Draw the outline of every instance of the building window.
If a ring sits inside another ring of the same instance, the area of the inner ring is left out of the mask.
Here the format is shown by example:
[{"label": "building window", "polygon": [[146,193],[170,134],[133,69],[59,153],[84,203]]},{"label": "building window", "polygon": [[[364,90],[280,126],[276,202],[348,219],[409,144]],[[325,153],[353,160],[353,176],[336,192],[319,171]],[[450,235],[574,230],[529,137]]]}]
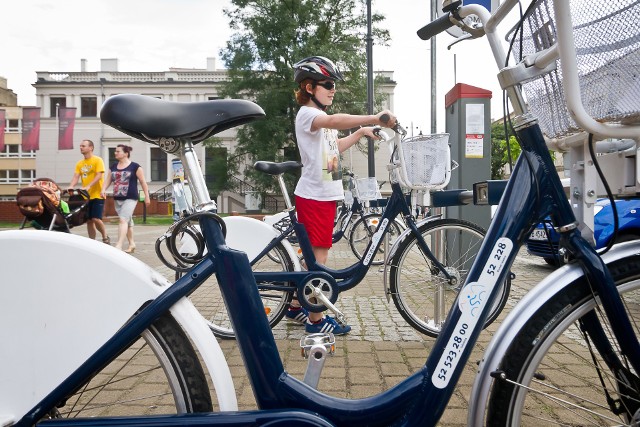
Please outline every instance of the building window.
[{"label": "building window", "polygon": [[35,157],[36,152],[32,150],[28,151],[22,151],[20,144],[14,144],[8,145],[8,143],[5,147],[4,151],[0,151],[0,158],[5,157],[16,158],[20,157],[23,158],[31,158]]},{"label": "building window", "polygon": [[8,124],[4,131],[7,133],[14,133],[19,132],[21,131],[20,126],[19,119],[8,119],[7,122]]},{"label": "building window", "polygon": [[66,97],[51,97],[50,100],[50,117],[57,117],[57,108],[60,107],[66,107]]},{"label": "building window", "polygon": [[150,147],[151,171],[151,181],[167,181],[167,167],[168,163],[167,158],[167,154],[163,152],[160,148],[154,147]]},{"label": "building window", "polygon": [[81,117],[97,117],[97,97],[91,96],[81,97]]},{"label": "building window", "polygon": [[35,178],[35,170],[0,170],[0,183],[21,184],[28,184],[32,182]]},{"label": "building window", "polygon": [[207,96],[207,100],[210,101],[220,99],[220,97],[214,96]]}]

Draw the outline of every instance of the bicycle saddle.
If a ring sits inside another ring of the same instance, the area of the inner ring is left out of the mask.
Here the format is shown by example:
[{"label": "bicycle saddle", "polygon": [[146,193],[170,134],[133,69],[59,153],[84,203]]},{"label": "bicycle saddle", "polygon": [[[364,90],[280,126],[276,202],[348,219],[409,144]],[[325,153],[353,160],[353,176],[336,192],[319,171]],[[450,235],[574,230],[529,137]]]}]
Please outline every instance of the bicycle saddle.
[{"label": "bicycle saddle", "polygon": [[272,175],[279,175],[289,171],[297,170],[303,167],[302,163],[295,161],[288,161],[279,163],[266,161],[257,161],[254,165],[254,169]]},{"label": "bicycle saddle", "polygon": [[161,138],[167,139],[188,138],[195,144],[217,133],[252,121],[265,115],[261,107],[254,103],[246,100],[228,99],[189,103],[166,101],[147,96],[131,94],[122,94],[110,97],[103,105],[100,112],[101,121],[135,138],[157,144]]}]

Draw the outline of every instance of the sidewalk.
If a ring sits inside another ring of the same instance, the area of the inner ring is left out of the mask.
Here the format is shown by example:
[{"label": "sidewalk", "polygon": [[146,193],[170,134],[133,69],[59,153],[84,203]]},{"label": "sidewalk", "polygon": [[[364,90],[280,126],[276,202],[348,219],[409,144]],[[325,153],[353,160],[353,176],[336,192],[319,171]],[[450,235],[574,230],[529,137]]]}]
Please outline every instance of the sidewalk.
[{"label": "sidewalk", "polygon": [[[383,290],[383,275],[380,268],[373,267],[363,282],[353,289],[340,295],[337,306],[344,311],[353,330],[346,336],[336,338],[336,353],[326,361],[319,386],[321,391],[334,396],[348,398],[360,398],[374,395],[391,387],[422,367],[436,339],[418,333],[406,323],[397,311],[392,301],[388,303]],[[466,426],[466,410],[477,364],[494,331],[511,307],[537,282],[552,271],[541,258],[529,256],[524,249],[519,255],[512,270],[516,275],[508,302],[499,319],[482,333],[463,375],[439,424],[443,426]],[[284,320],[273,330],[286,371],[302,380],[308,362],[300,356],[299,341],[304,333],[303,327],[291,325]],[[246,375],[239,350],[234,340],[221,340],[220,344],[227,358],[234,379],[240,410],[256,409],[255,399]],[[165,232],[167,226],[149,226],[141,225],[135,227],[136,250],[133,256],[148,264],[172,280],[173,272],[162,264],[155,253],[154,245],[157,238]],[[330,252],[329,266],[339,268],[353,263],[355,259],[346,242],[340,241]],[[117,236],[117,225],[107,224],[108,233],[114,244]],[[86,235],[86,227],[82,226],[73,229],[73,234]]]}]

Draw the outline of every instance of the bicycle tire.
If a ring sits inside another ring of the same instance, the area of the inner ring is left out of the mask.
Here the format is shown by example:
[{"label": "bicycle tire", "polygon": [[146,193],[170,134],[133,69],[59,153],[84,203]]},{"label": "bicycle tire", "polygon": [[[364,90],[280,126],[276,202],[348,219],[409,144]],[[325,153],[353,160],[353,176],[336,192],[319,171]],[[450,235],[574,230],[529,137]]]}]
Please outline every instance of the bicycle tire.
[{"label": "bicycle tire", "polygon": [[[361,259],[377,227],[381,220],[382,215],[374,213],[370,213],[363,216],[356,221],[351,228],[349,239],[349,244],[352,251],[357,258]],[[385,236],[389,236],[389,249],[395,242],[395,241],[402,231],[400,227],[395,221],[391,221],[387,229]],[[381,265],[384,263],[386,254],[384,244],[382,244],[371,261],[371,265]]]},{"label": "bicycle tire", "polygon": [[[410,233],[399,246],[390,263],[390,290],[393,301],[403,318],[413,327],[420,332],[433,337],[437,337],[473,263],[486,233],[484,229],[470,222],[456,219],[438,219],[422,224],[418,229],[430,248],[449,273],[458,279],[457,284],[451,285],[441,273],[433,270],[433,266],[417,245],[417,238]],[[492,323],[499,315],[507,301],[510,288],[510,278],[502,286],[499,298],[494,304],[486,322],[485,327]],[[439,245],[433,246],[436,241]],[[435,292],[439,293],[437,298]]]},{"label": "bicycle tire", "polygon": [[[224,339],[234,339],[235,335],[227,309],[215,276],[211,276],[190,296],[192,302],[205,319],[209,327],[216,337]],[[292,285],[291,290],[275,290],[271,288],[269,283],[259,283],[258,288],[265,310],[271,328],[275,327],[283,317],[293,296],[295,289]],[[275,271],[294,271],[294,264],[285,248],[282,244],[278,244],[275,248],[252,265],[252,271],[256,272]]]},{"label": "bicycle tire", "polygon": [[164,313],[137,340],[83,386],[75,393],[49,411],[47,418],[103,417],[112,416],[189,413],[198,412],[212,412],[213,406],[210,389],[204,372],[195,350],[185,333],[170,313]]},{"label": "bicycle tire", "polygon": [[[593,296],[587,280],[582,276],[567,286],[531,315],[505,353],[498,369],[504,372],[507,378],[532,388],[532,392],[494,378],[489,400],[487,416],[489,425],[497,426],[512,425],[548,425],[550,421],[558,425],[637,425],[640,415],[640,383],[637,372],[626,372],[627,378],[633,378],[636,386],[621,393],[617,379],[603,362],[600,355],[591,353],[577,322],[587,313],[596,313],[606,333],[610,333],[607,319],[598,312],[599,300]],[[631,321],[637,337],[639,331],[640,312],[638,302],[640,298],[640,255],[635,255],[618,260],[608,266],[631,317]],[[621,403],[622,414],[616,415],[610,410],[600,376],[604,381],[610,398]],[[561,406],[549,400],[548,395],[573,403],[577,407]],[[588,410],[601,414],[599,418]],[[600,362],[598,371],[594,362]]]}]

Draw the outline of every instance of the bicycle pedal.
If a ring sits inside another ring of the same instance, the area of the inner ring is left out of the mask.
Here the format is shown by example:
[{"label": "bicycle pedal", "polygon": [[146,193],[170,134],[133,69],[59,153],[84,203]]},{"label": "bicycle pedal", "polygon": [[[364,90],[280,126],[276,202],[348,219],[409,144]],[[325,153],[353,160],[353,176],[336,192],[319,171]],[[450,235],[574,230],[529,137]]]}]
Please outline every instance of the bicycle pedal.
[{"label": "bicycle pedal", "polygon": [[331,355],[335,354],[335,338],[334,334],[330,333],[316,333],[303,336],[300,341],[301,352],[301,356],[305,358],[305,359],[309,358],[310,353],[312,348],[319,345],[324,347],[327,353]]}]

